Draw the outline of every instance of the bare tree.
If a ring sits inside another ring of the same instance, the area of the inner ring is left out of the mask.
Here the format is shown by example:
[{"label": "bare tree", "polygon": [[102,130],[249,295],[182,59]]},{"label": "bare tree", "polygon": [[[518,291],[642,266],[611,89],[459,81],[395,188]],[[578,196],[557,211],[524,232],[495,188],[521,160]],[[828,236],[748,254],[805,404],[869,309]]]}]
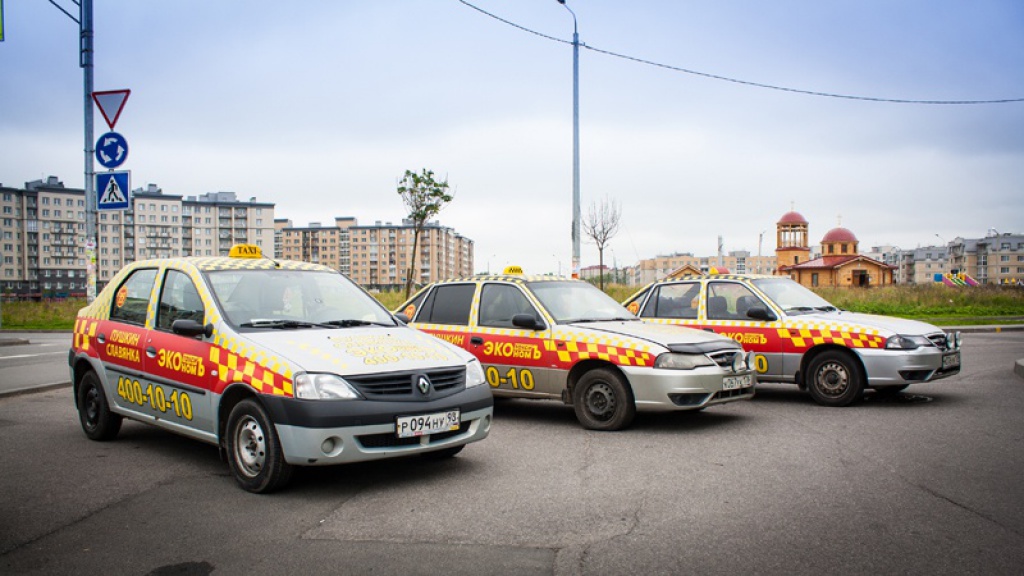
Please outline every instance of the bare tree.
[{"label": "bare tree", "polygon": [[591,202],[587,216],[583,219],[582,226],[585,234],[593,240],[599,250],[599,267],[600,273],[599,278],[600,288],[604,291],[604,276],[603,253],[607,244],[618,232],[621,214],[621,210],[617,202],[606,197],[598,203]]},{"label": "bare tree", "polygon": [[419,243],[423,228],[427,221],[437,215],[455,196],[448,193],[448,178],[440,182],[434,179],[434,171],[425,168],[418,174],[408,169],[398,184],[398,192],[409,211],[409,220],[412,220],[413,229],[412,240],[412,257],[409,262],[409,272],[405,278],[405,296],[407,299],[412,291],[412,285],[415,272],[419,267]]}]

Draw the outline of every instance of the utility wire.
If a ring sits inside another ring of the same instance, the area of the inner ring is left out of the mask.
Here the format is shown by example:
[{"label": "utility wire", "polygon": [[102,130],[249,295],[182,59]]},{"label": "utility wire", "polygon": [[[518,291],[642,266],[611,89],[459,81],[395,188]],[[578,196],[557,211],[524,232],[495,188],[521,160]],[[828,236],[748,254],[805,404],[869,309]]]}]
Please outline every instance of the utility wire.
[{"label": "utility wire", "polygon": [[[591,51],[609,56],[669,70],[722,81],[760,88],[814,96],[853,100],[889,103],[939,105],[967,105],[998,104],[1024,102],[1024,98],[1010,98],[986,100],[925,100],[903,99],[850,95],[799,89],[748,81],[679,67],[600,49],[580,42],[581,47]],[[498,21],[523,31],[551,41],[572,45],[572,42],[533,30],[484,10],[465,0],[457,0],[462,4]]]}]

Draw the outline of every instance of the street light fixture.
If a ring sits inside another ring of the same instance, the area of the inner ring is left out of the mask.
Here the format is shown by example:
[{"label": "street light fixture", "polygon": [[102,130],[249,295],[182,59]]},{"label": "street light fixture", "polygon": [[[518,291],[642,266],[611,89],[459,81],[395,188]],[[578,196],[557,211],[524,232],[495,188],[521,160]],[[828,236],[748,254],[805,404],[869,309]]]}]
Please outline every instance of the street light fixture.
[{"label": "street light fixture", "polygon": [[572,16],[574,24],[573,41],[573,206],[572,229],[572,278],[578,278],[580,269],[580,183],[579,150],[579,50],[578,30],[576,15],[567,5],[565,0],[555,0],[560,4],[564,6]]}]

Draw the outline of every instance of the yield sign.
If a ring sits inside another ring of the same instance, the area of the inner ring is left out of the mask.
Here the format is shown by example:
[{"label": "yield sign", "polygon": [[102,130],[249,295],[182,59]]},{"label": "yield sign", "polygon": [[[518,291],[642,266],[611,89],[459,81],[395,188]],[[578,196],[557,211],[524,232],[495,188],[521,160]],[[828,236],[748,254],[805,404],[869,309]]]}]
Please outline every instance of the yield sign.
[{"label": "yield sign", "polygon": [[125,103],[130,94],[130,90],[126,89],[122,90],[93,92],[92,96],[111,130],[113,130]]}]

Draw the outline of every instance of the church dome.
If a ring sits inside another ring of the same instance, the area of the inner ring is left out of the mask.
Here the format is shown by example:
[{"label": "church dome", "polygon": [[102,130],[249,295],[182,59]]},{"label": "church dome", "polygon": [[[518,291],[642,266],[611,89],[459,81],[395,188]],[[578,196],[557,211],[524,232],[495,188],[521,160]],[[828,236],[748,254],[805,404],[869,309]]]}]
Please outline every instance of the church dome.
[{"label": "church dome", "polygon": [[783,215],[777,224],[808,224],[808,221],[799,213],[794,211],[790,211]]},{"label": "church dome", "polygon": [[837,227],[828,231],[822,239],[822,243],[849,242],[859,242],[852,231],[842,227]]}]

